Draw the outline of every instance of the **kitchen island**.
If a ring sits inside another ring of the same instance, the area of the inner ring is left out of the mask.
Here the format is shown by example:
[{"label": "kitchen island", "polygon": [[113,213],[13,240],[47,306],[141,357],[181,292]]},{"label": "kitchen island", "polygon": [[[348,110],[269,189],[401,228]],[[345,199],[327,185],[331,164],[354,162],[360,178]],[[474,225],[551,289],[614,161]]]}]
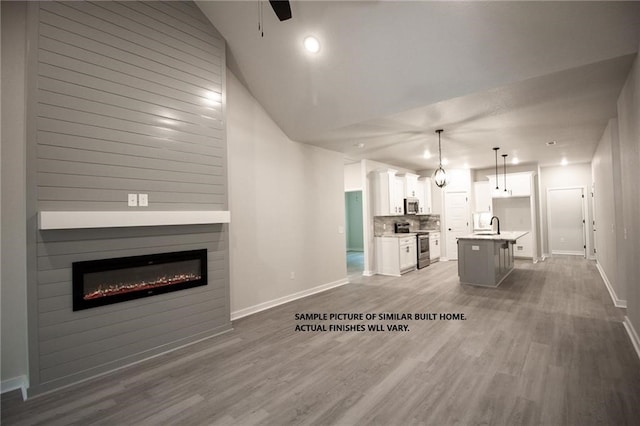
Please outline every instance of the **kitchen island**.
[{"label": "kitchen island", "polygon": [[461,283],[483,286],[496,287],[510,274],[514,267],[514,257],[513,246],[517,239],[529,233],[524,231],[522,232],[503,232],[499,234],[481,233],[458,237],[458,272]]}]

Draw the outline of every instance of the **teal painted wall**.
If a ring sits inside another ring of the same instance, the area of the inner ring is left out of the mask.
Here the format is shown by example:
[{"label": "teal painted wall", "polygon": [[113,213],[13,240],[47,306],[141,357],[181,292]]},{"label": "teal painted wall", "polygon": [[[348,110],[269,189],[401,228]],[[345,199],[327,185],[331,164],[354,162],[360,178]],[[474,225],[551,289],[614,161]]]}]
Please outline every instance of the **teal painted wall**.
[{"label": "teal painted wall", "polygon": [[352,192],[345,192],[346,227],[347,250],[356,251],[363,251],[364,247],[363,240],[363,218],[362,195],[362,191],[354,191]]}]

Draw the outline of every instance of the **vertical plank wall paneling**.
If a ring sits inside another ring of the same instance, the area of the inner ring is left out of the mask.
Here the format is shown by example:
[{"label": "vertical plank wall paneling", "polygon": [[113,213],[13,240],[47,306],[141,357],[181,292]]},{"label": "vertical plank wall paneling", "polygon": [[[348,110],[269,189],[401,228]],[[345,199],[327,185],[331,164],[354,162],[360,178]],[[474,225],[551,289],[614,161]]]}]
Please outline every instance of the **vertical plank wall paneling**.
[{"label": "vertical plank wall paneling", "polygon": [[[127,210],[127,200],[127,193],[148,193],[150,210],[227,210],[226,147],[224,107],[225,42],[192,2],[48,2],[39,3],[38,12],[36,103],[33,110],[35,125],[35,157],[30,165],[35,177],[38,210]],[[30,394],[40,393],[110,370],[181,345],[230,329],[229,302],[228,230],[226,225],[188,226],[38,231],[35,253],[37,268],[35,306],[30,306],[29,318],[37,324],[35,365],[30,366]],[[71,284],[71,263],[77,261],[197,249],[208,248],[209,285],[77,312],[72,311]]]}]

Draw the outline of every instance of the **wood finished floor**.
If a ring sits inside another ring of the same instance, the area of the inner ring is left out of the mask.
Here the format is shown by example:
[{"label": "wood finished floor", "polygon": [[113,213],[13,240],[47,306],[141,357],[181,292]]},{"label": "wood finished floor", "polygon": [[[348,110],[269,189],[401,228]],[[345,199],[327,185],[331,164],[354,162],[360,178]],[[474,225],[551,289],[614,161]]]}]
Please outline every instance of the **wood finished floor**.
[{"label": "wood finished floor", "polygon": [[[109,375],[22,403],[15,392],[2,397],[2,424],[80,425],[184,425],[221,424],[412,425],[489,424],[498,425],[541,424],[545,425],[636,424],[640,418],[640,363],[622,326],[623,311],[614,307],[593,263],[579,258],[552,258],[536,265],[522,262],[497,290],[458,285],[455,262],[441,262],[399,278],[372,277],[233,322],[234,331]],[[295,312],[345,312],[464,313],[468,320],[410,322],[409,332],[295,332]]]}]

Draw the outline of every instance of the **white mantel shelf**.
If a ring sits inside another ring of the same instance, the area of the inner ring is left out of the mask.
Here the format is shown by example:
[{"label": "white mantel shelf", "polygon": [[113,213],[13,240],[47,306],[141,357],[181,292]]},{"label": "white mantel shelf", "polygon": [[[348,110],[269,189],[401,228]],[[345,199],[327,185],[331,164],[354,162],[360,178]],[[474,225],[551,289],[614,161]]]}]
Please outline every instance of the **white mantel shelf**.
[{"label": "white mantel shelf", "polygon": [[42,211],[38,213],[38,224],[40,230],[80,229],[92,228],[135,227],[157,226],[188,225],[230,223],[230,211],[139,211]]}]

